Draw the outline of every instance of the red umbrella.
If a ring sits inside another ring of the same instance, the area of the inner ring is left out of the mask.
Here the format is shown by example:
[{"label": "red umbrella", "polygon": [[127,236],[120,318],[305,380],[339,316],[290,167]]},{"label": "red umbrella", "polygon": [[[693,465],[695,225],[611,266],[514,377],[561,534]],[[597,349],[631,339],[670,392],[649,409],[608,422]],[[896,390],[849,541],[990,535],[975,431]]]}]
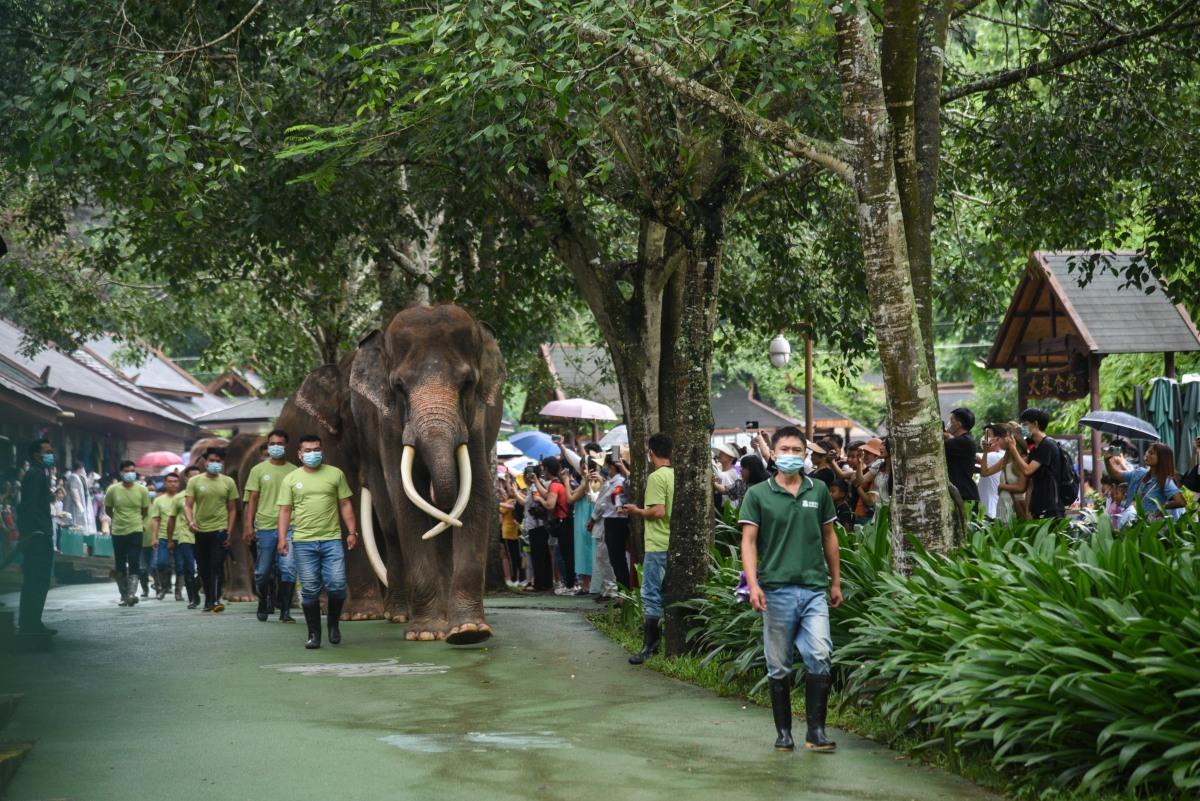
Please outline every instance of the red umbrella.
[{"label": "red umbrella", "polygon": [[181,460],[179,454],[165,451],[158,451],[145,454],[136,461],[136,467],[164,467],[181,464]]}]

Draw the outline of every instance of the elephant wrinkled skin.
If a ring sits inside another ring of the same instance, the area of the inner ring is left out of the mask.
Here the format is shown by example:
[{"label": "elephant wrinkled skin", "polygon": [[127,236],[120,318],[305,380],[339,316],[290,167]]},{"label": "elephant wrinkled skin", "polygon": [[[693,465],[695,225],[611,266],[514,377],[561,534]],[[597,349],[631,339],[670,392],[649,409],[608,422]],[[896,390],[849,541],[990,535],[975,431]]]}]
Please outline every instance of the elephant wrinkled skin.
[{"label": "elephant wrinkled skin", "polygon": [[[301,434],[317,433],[322,439],[325,462],[342,468],[350,482],[364,544],[347,554],[348,618],[381,617],[408,624],[408,640],[447,640],[453,644],[477,643],[491,636],[482,601],[489,537],[497,511],[491,450],[499,431],[505,364],[494,337],[464,310],[454,305],[412,307],[396,314],[385,327],[361,338],[358,348],[338,363],[315,369],[285,406],[277,424],[290,433],[290,459]],[[371,545],[377,546],[378,562],[372,567]]]}]

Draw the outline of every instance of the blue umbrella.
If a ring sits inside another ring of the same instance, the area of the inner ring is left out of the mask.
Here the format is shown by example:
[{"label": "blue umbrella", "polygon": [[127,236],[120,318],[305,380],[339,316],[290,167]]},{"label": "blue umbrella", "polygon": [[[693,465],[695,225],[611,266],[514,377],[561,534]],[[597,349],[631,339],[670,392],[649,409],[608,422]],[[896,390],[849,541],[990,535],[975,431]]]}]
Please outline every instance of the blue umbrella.
[{"label": "blue umbrella", "polygon": [[544,433],[535,431],[517,433],[511,436],[508,441],[515,446],[528,457],[539,460],[552,456],[557,456],[561,453],[558,444],[554,443],[550,436]]}]

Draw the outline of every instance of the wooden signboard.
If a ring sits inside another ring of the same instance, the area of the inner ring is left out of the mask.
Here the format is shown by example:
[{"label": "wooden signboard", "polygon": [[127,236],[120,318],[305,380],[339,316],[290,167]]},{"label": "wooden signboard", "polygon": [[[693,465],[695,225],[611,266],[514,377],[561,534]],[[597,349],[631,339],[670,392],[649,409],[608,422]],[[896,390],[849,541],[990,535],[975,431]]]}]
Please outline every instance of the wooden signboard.
[{"label": "wooden signboard", "polygon": [[1031,399],[1053,398],[1061,400],[1070,400],[1087,397],[1089,393],[1088,366],[1086,358],[1076,356],[1067,366],[1025,372],[1021,377],[1020,391],[1024,397]]}]

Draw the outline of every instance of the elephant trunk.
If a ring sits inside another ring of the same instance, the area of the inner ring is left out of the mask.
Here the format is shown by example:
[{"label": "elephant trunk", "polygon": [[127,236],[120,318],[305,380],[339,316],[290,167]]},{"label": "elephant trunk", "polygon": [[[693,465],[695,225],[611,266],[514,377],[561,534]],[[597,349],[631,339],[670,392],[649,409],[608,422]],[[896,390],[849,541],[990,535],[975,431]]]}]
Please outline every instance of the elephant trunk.
[{"label": "elephant trunk", "polygon": [[[407,493],[414,504],[439,521],[439,525],[426,534],[426,538],[434,536],[449,526],[459,527],[472,479],[466,445],[466,429],[459,414],[459,398],[453,388],[444,384],[423,384],[410,394],[409,432],[413,433],[412,439],[407,438],[402,464]],[[412,462],[418,453],[429,478],[432,504],[426,504],[412,486]]]}]

